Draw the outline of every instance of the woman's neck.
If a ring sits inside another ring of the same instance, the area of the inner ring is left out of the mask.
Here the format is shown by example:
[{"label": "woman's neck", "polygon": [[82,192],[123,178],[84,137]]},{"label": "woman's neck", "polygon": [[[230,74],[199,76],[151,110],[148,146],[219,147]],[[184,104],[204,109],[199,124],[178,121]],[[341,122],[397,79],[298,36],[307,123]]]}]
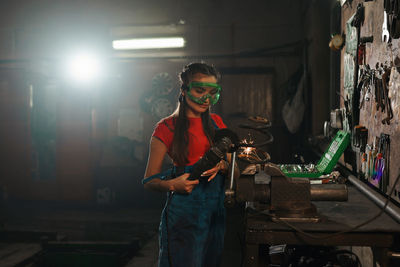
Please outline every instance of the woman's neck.
[{"label": "woman's neck", "polygon": [[196,112],[195,112],[189,108],[189,109],[186,110],[186,116],[189,118],[200,118],[202,113]]}]

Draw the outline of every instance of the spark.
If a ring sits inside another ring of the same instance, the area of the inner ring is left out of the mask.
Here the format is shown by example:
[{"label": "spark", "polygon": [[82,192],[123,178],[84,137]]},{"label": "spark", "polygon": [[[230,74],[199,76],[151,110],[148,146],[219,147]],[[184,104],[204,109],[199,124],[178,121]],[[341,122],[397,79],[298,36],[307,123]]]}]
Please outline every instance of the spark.
[{"label": "spark", "polygon": [[[255,148],[253,147],[244,147],[242,153],[246,154],[246,156],[247,158],[250,154],[255,152]],[[250,145],[254,144],[254,141],[250,139],[252,138],[250,136],[248,141],[246,138],[242,140],[243,145],[244,144],[248,144]]]},{"label": "spark", "polygon": [[251,138],[250,136],[248,141],[245,137],[242,141],[242,143],[245,144],[254,144],[254,142]]},{"label": "spark", "polygon": [[255,149],[251,147],[245,147],[243,151],[247,156]]}]

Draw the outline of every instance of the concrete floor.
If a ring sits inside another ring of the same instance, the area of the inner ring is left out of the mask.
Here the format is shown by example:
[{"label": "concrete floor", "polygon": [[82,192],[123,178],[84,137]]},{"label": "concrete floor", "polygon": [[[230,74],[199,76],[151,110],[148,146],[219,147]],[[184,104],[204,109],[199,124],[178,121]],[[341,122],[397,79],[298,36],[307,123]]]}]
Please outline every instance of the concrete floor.
[{"label": "concrete floor", "polygon": [[[242,247],[243,238],[242,233],[243,217],[243,211],[241,207],[231,209],[227,209],[227,226],[225,238],[225,245],[221,267],[241,267],[242,255]],[[135,257],[128,263],[126,267],[142,266],[157,267],[158,249],[158,235],[156,235],[147,242]]]},{"label": "concrete floor", "polygon": [[[102,206],[90,207],[70,207],[59,205],[49,205],[49,203],[26,203],[8,204],[1,206],[2,211],[0,216],[1,230],[10,231],[31,231],[36,232],[44,231],[57,233],[58,238],[62,238],[71,241],[90,241],[94,242],[109,241],[120,242],[138,240],[140,245],[140,249],[129,262],[126,266],[132,267],[135,266],[157,266],[158,250],[158,226],[162,207],[145,208],[140,206],[136,207],[120,207],[110,206],[106,207]],[[243,215],[242,208],[236,208],[227,210],[227,226],[225,246],[222,267],[239,267],[241,262],[242,256],[240,234],[242,229]]]}]

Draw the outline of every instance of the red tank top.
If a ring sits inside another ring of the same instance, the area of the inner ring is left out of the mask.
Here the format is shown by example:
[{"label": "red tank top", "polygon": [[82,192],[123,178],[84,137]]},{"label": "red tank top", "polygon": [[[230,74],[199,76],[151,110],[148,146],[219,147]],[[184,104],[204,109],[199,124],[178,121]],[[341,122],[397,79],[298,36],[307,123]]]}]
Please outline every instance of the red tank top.
[{"label": "red tank top", "polygon": [[[202,124],[201,118],[188,118],[189,120],[188,139],[189,137],[188,160],[187,165],[192,165],[198,161],[210,148],[210,144],[204,132]],[[168,117],[163,119],[159,122],[156,125],[152,136],[155,137],[161,141],[166,145],[168,150],[167,153],[171,156],[171,151],[173,138],[174,122],[174,117]],[[211,114],[212,119],[219,128],[227,128],[223,122],[220,116],[215,114]]]}]

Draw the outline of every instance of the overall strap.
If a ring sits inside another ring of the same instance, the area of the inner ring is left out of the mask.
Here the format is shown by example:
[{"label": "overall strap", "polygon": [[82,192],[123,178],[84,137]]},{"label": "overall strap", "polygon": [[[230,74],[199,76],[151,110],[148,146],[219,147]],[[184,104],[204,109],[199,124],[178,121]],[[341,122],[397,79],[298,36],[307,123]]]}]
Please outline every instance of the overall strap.
[{"label": "overall strap", "polygon": [[[163,122],[168,129],[173,133],[174,131],[168,123],[164,120]],[[174,121],[175,123],[175,119],[173,119]]]},{"label": "overall strap", "polygon": [[151,176],[147,177],[141,180],[142,184],[145,184],[150,181],[156,178],[158,178],[162,180],[165,180],[172,175],[172,168],[169,169],[163,172],[155,174]]},{"label": "overall strap", "polygon": [[193,169],[193,165],[189,165],[191,166],[184,166],[180,167],[174,166],[165,171],[142,179],[142,184],[145,184],[150,181],[156,178],[158,178],[162,180],[167,180],[181,175],[185,173],[190,173]]},{"label": "overall strap", "polygon": [[218,125],[216,123],[212,117],[210,116],[211,121],[215,129],[219,129]]}]

